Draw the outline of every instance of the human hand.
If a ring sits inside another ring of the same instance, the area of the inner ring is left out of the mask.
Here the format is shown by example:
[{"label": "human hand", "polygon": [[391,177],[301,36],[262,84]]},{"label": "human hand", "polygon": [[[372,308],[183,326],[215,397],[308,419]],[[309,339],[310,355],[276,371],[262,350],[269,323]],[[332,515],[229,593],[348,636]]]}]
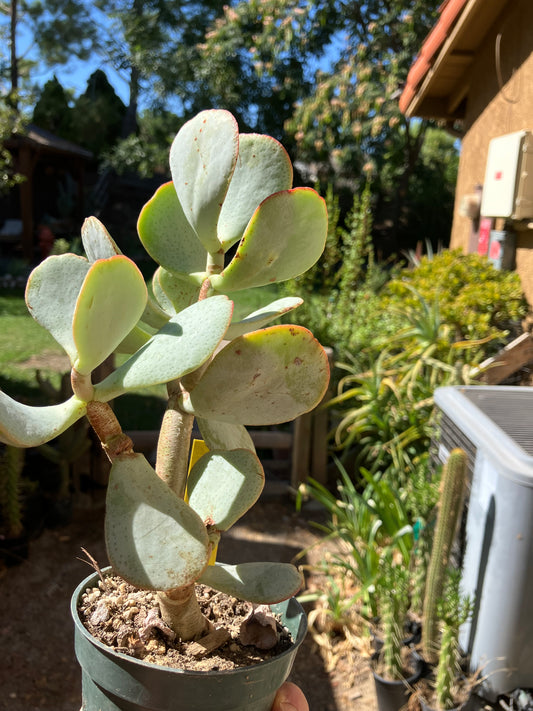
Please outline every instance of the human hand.
[{"label": "human hand", "polygon": [[303,693],[298,686],[290,682],[285,682],[278,691],[271,711],[309,711],[309,706]]}]

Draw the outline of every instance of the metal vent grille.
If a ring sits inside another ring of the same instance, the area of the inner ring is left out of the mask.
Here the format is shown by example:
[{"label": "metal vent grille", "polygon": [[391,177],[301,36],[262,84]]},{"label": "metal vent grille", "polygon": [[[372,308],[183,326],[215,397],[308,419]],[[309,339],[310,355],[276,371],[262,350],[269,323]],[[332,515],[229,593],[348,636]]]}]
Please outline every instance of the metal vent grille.
[{"label": "metal vent grille", "polygon": [[533,456],[533,387],[530,391],[494,390],[490,391],[476,388],[468,388],[463,391],[464,396],[468,399],[482,412],[487,416],[528,455]]},{"label": "metal vent grille", "polygon": [[458,447],[463,449],[466,453],[468,457],[468,480],[471,481],[474,467],[477,449],[473,443],[457,425],[444,412],[440,412],[438,433],[432,443],[432,453],[431,460],[433,464],[439,463],[444,463],[448,453],[453,449]]}]

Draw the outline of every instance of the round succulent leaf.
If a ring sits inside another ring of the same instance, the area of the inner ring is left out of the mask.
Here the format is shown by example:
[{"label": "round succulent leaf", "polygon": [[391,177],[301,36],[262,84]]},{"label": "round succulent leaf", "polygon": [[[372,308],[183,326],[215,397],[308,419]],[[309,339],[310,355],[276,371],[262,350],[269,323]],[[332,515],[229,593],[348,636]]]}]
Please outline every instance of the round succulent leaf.
[{"label": "round succulent leaf", "polygon": [[151,284],[153,294],[159,308],[168,315],[172,316],[176,314],[176,310],[171,300],[162,288],[160,282],[160,276],[162,269],[160,266],[154,273]]},{"label": "round succulent leaf", "polygon": [[0,442],[18,447],[36,447],[57,437],[75,422],[86,414],[86,403],[74,396],[65,402],[53,406],[35,407],[19,403],[0,390]]},{"label": "round succulent leaf", "polygon": [[246,449],[256,451],[252,439],[244,426],[198,417],[196,421],[203,439],[205,443],[210,450],[221,450]]},{"label": "round succulent leaf", "polygon": [[291,420],[310,410],[320,402],[326,390],[329,379],[329,367],[327,354],[309,330],[299,326],[279,325],[249,333],[232,341],[217,353],[189,397],[184,399],[183,408],[199,417],[210,418],[241,425],[271,425]]},{"label": "round succulent leaf", "polygon": [[137,454],[120,455],[112,464],[106,500],[105,534],[108,556],[114,571],[132,584],[142,589],[167,590],[192,583],[198,578],[208,562],[209,543],[206,529],[198,515],[160,479],[143,455]]},{"label": "round succulent leaf", "polygon": [[81,231],[82,243],[88,260],[92,263],[99,259],[106,259],[122,253],[101,221],[92,215],[84,221]]},{"label": "round succulent leaf", "polygon": [[298,569],[289,564],[273,562],[256,562],[231,565],[216,562],[215,565],[207,567],[199,578],[200,582],[222,592],[253,603],[262,604],[273,604],[288,599],[297,593],[303,585],[303,579]]},{"label": "round succulent leaf", "polygon": [[226,531],[256,502],[264,486],[264,473],[263,468],[256,454],[252,451],[243,448],[229,451],[211,451],[201,457],[191,470],[187,482],[188,503],[207,525],[211,525],[220,531]]},{"label": "round succulent leaf", "polygon": [[233,304],[225,295],[218,295],[198,302],[171,318],[144,346],[100,383],[95,386],[95,400],[107,401],[129,390],[168,382],[183,376],[199,367],[211,356],[222,339],[231,319]]},{"label": "round succulent leaf", "polygon": [[157,330],[163,326],[169,319],[169,315],[161,308],[152,296],[148,294],[146,305],[140,320],[149,327],[153,328]]},{"label": "round succulent leaf", "polygon": [[207,251],[216,254],[222,247],[217,237],[217,225],[221,209],[237,160],[239,140],[237,123],[232,114],[224,110],[204,110],[182,126],[172,144],[170,152],[170,168],[177,195],[186,216]]},{"label": "round succulent leaf", "polygon": [[157,263],[173,273],[186,275],[192,272],[198,272],[205,270],[207,257],[206,250],[198,238],[195,231],[186,218],[172,182],[168,182],[157,189],[153,197],[145,204],[140,213],[137,225],[138,234],[146,250]]},{"label": "round succulent leaf", "polygon": [[[163,268],[161,268],[156,271],[157,277],[157,288],[164,293],[166,298],[171,302],[173,308],[176,313],[190,306],[198,300],[201,285],[203,278],[195,279],[194,277],[186,278],[175,275]],[[161,291],[158,291],[159,296]],[[202,274],[201,277],[206,276]]]},{"label": "round succulent leaf", "polygon": [[80,374],[88,374],[111,354],[138,322],[145,308],[147,297],[147,290],[141,273],[135,264],[125,256],[117,255],[107,259],[98,260],[92,264],[81,288],[76,305],[72,326],[73,338],[79,355],[73,366]]},{"label": "round succulent leaf", "polygon": [[121,342],[115,349],[115,353],[130,355],[134,353],[147,343],[153,335],[153,331],[144,328],[140,321]]},{"label": "round succulent leaf", "polygon": [[252,217],[248,225],[234,257],[221,274],[211,276],[210,280],[214,289],[224,293],[268,284],[293,278],[305,272],[318,260],[324,249],[328,226],[326,202],[311,188],[297,188],[276,193],[263,201]]},{"label": "round succulent leaf", "polygon": [[78,355],[72,331],[72,325],[78,296],[84,281],[90,268],[90,264],[85,258],[70,254],[49,257],[39,264],[31,273],[27,283],[25,296],[28,309],[35,320],[49,332],[64,349],[68,355],[72,365],[76,360]]},{"label": "round succulent leaf", "polygon": [[236,322],[232,322],[226,334],[226,339],[231,340],[245,334],[264,326],[301,305],[303,303],[303,299],[296,297],[285,297],[275,301],[264,307],[250,314],[241,320]]},{"label": "round succulent leaf", "polygon": [[239,153],[234,173],[218,221],[218,237],[225,251],[236,242],[240,240],[251,217],[261,202],[270,195],[278,191],[290,189],[292,185],[293,173],[290,158],[281,144],[270,136],[255,134],[239,134]]}]

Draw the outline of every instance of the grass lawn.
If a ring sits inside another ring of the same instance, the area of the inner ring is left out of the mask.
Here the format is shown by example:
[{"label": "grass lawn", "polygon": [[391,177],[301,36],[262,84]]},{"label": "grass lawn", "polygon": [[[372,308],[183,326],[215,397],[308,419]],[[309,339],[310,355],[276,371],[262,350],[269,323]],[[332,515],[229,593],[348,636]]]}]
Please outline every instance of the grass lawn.
[{"label": "grass lawn", "polygon": [[[36,355],[62,355],[64,351],[48,332],[37,323],[28,313],[22,292],[0,291],[0,388],[14,397],[34,400],[42,403],[43,398],[35,378],[35,369],[21,367],[21,363]],[[44,368],[41,373],[51,381],[55,387],[59,387],[60,375],[52,370]]]},{"label": "grass lawn", "polygon": [[[46,365],[54,356],[65,356],[64,351],[51,335],[32,318],[25,305],[23,291],[16,292],[0,290],[0,389],[16,399],[34,404],[46,404],[50,402],[42,392],[35,378],[35,367],[25,367],[20,365],[37,355],[44,365],[39,365],[40,372],[55,388],[59,387],[60,373]],[[124,429],[153,429],[158,427],[164,410],[166,390],[164,385],[125,395],[115,401],[115,410]],[[268,286],[235,293],[232,297],[235,302],[235,315],[239,318],[273,301],[278,295],[277,288]],[[117,356],[116,363],[122,363],[126,356]],[[68,371],[66,364],[63,373]]]}]

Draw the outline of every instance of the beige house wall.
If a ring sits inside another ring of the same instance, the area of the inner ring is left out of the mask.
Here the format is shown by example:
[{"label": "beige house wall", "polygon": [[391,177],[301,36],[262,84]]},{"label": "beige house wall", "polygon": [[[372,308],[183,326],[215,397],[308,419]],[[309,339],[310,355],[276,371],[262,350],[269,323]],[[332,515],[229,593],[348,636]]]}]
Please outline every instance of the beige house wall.
[{"label": "beige house wall", "polygon": [[[469,73],[469,86],[465,122],[465,134],[462,142],[455,201],[455,206],[450,247],[468,251],[471,232],[471,220],[459,214],[459,206],[464,195],[474,192],[475,185],[483,183],[489,143],[492,138],[519,130],[533,130],[533,0],[512,0],[495,24],[478,53]],[[533,229],[525,229],[517,234],[516,268],[521,277],[524,290],[530,304],[533,304]],[[499,64],[502,87],[499,80],[497,68],[497,40],[500,34]]]}]

